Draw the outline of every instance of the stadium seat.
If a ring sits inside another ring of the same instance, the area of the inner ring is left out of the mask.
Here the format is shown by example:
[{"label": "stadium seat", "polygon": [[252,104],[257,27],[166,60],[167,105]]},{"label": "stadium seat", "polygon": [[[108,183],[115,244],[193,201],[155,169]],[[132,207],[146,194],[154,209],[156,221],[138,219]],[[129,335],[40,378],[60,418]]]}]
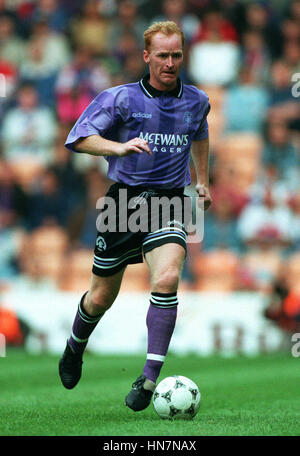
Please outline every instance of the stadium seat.
[{"label": "stadium seat", "polygon": [[254,181],[258,171],[258,164],[250,160],[244,159],[239,159],[230,162],[222,159],[217,159],[216,164],[214,171],[214,176],[215,184],[222,187],[234,189],[237,192],[242,194],[247,193],[247,191]]},{"label": "stadium seat", "polygon": [[300,294],[300,252],[298,251],[288,258],[285,263],[285,268],[284,275],[287,288],[291,291],[295,293]]},{"label": "stadium seat", "polygon": [[68,246],[68,240],[66,232],[58,226],[54,225],[52,226],[43,226],[37,229],[32,233],[30,241],[31,247],[33,250],[33,252],[41,252],[44,254],[64,254]]},{"label": "stadium seat", "polygon": [[35,268],[39,268],[39,275],[50,278],[57,283],[59,281],[62,271],[63,259],[68,247],[68,239],[64,230],[58,226],[42,226],[34,231],[31,235],[26,238],[23,247],[21,254],[21,263],[25,269],[25,273],[28,267],[31,271]]},{"label": "stadium seat", "polygon": [[44,166],[40,162],[30,159],[21,159],[23,160],[13,161],[9,162],[14,176],[15,181],[23,188],[26,190],[29,189],[33,182],[42,175],[45,170]]},{"label": "stadium seat", "polygon": [[255,180],[259,169],[262,146],[261,138],[255,134],[243,133],[245,134],[233,134],[223,137],[221,141],[219,141],[215,151],[215,165],[214,174],[215,180],[218,185],[230,186],[234,185],[237,190],[243,193],[247,192],[250,186]]},{"label": "stadium seat", "polygon": [[211,149],[213,152],[218,145],[222,138],[224,131],[225,121],[223,111],[223,105],[225,92],[224,88],[216,86],[202,86],[198,88],[204,91],[208,95],[211,108],[208,118],[209,129],[210,135],[210,143]]},{"label": "stadium seat", "polygon": [[32,281],[37,285],[39,281],[44,281],[45,277],[57,283],[59,279],[61,272],[61,257],[56,257],[55,255],[51,255],[35,252],[31,251],[30,243],[28,242],[26,247],[21,249],[19,257],[19,266],[22,273],[28,279]]},{"label": "stadium seat", "polygon": [[178,292],[193,291],[195,288],[195,284],[193,282],[182,279],[181,279],[179,283],[178,290]]},{"label": "stadium seat", "polygon": [[230,292],[236,290],[237,280],[237,274],[239,263],[239,258],[232,252],[227,250],[220,249],[214,250],[207,253],[203,253],[196,257],[193,264],[193,272],[196,279],[195,285],[195,289],[200,291],[223,292]]},{"label": "stadium seat", "polygon": [[223,87],[219,86],[199,86],[199,89],[202,90],[208,95],[210,104],[212,109],[210,110],[213,111],[218,111],[222,110],[224,101],[225,94],[225,90]]},{"label": "stadium seat", "polygon": [[270,293],[273,287],[275,281],[279,275],[282,263],[282,257],[280,251],[272,248],[266,249],[256,249],[244,254],[242,259],[239,273],[240,279],[240,287],[244,289],[248,289]]},{"label": "stadium seat", "polygon": [[209,133],[209,138],[211,150],[213,151],[218,147],[220,142],[222,141],[223,137],[225,122],[224,116],[222,112],[214,111],[212,109],[208,117]]},{"label": "stadium seat", "polygon": [[[64,269],[68,271],[68,273],[62,276],[59,284],[61,290],[66,291],[78,291],[82,292],[90,288],[93,258],[93,250],[87,249],[78,249],[67,256],[65,260],[65,265]],[[144,263],[142,264],[128,265],[125,271],[120,291],[146,291],[150,289],[149,274],[147,265]]]},{"label": "stadium seat", "polygon": [[240,156],[248,156],[259,161],[263,145],[261,136],[254,133],[232,133],[232,134],[225,135],[216,152],[217,155],[225,157],[231,160],[235,159]]},{"label": "stadium seat", "polygon": [[82,293],[90,288],[93,259],[94,254],[92,249],[83,249],[78,249],[71,252],[65,257],[64,263],[64,267],[65,273],[61,277],[59,282],[59,286],[61,290],[66,291],[81,292]]},{"label": "stadium seat", "polygon": [[120,291],[146,291],[150,290],[150,276],[148,267],[145,262],[143,263],[128,265],[125,271]]}]

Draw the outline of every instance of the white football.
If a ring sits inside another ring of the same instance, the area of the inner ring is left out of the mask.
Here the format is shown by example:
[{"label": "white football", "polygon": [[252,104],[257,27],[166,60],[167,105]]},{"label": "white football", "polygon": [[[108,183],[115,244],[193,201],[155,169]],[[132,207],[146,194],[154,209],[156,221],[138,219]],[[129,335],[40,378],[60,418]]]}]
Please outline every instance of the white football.
[{"label": "white football", "polygon": [[197,385],[187,377],[179,375],[175,375],[164,378],[157,386],[153,395],[153,402],[154,408],[158,415],[163,419],[193,419],[199,410],[201,399],[201,394]]}]

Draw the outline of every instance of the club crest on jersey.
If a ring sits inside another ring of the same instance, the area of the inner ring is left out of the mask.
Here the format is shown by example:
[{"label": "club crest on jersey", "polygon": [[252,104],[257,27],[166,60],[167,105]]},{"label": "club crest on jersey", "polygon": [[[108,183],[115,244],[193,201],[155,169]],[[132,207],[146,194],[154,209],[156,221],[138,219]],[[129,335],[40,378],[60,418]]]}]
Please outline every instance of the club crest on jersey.
[{"label": "club crest on jersey", "polygon": [[106,243],[103,237],[102,236],[98,236],[96,240],[96,245],[99,250],[99,251],[103,251],[107,249]]},{"label": "club crest on jersey", "polygon": [[184,113],[183,119],[185,123],[189,126],[191,125],[193,120],[193,116],[191,112],[188,111]]}]

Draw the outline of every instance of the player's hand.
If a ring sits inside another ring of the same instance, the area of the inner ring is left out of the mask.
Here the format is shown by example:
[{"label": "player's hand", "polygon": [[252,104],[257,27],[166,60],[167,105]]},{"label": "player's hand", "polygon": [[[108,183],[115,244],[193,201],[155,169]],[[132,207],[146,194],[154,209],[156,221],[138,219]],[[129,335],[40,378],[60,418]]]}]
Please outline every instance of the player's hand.
[{"label": "player's hand", "polygon": [[120,148],[117,155],[121,157],[131,155],[135,153],[139,153],[140,154],[144,152],[144,151],[148,153],[148,155],[151,155],[151,151],[148,145],[148,142],[140,138],[136,137],[125,143],[120,144]]},{"label": "player's hand", "polygon": [[204,185],[198,184],[195,187],[199,197],[198,206],[204,208],[204,210],[207,210],[210,206],[212,202],[212,198],[209,191],[208,187]]}]

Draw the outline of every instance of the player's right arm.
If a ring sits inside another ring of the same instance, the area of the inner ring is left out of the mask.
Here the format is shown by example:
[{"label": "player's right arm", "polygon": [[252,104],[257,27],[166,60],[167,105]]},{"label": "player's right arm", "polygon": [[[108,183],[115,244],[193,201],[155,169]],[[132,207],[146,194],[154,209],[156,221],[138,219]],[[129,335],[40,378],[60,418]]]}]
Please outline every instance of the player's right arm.
[{"label": "player's right arm", "polygon": [[144,151],[151,155],[151,151],[146,141],[138,137],[134,138],[127,142],[121,143],[105,139],[99,135],[91,135],[91,136],[80,138],[76,141],[74,145],[74,149],[78,152],[87,153],[91,155],[98,156],[114,156],[121,157],[129,155],[136,153],[142,154]]},{"label": "player's right arm", "polygon": [[85,153],[96,156],[117,157],[122,157],[134,154],[140,154],[144,152],[150,155],[152,154],[147,142],[143,138],[136,137],[124,143],[105,138],[111,138],[113,133],[116,139],[118,136],[118,129],[127,121],[130,116],[128,90],[123,86],[119,86],[102,92],[91,102],[81,115],[71,130],[64,145],[73,152]]}]

